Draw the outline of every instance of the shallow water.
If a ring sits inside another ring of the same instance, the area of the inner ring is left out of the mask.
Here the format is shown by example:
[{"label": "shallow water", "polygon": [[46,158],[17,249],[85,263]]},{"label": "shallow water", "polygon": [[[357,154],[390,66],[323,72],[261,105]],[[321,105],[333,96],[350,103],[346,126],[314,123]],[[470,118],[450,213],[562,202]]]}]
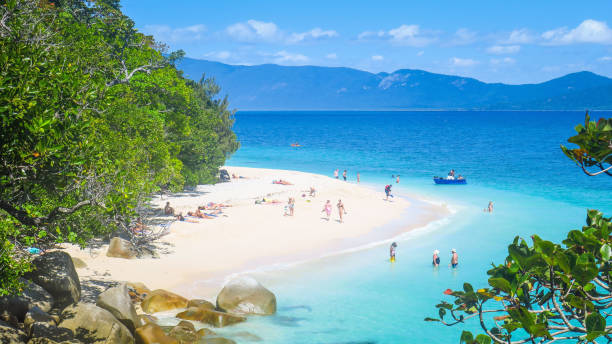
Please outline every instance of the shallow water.
[{"label": "shallow water", "polygon": [[[257,334],[267,343],[455,343],[463,329],[479,330],[475,321],[463,327],[448,327],[423,321],[424,317],[437,315],[435,304],[445,296],[441,292],[447,288],[459,289],[466,280],[478,287],[486,283],[486,271],[492,262],[502,262],[506,254],[506,246],[517,234],[526,238],[535,233],[546,239],[560,241],[569,230],[583,225],[587,208],[597,208],[612,215],[612,180],[608,177],[588,177],[558,149],[574,133],[573,126],[584,121],[584,113],[578,112],[246,112],[237,114],[235,130],[243,147],[228,161],[228,165],[296,170],[332,175],[334,169],[348,170],[349,182],[355,182],[355,173],[360,172],[362,183],[381,188],[392,182],[395,195],[418,195],[447,204],[457,211],[447,221],[398,237],[397,263],[389,264],[387,244],[319,260],[281,271],[262,272],[257,276],[277,295],[279,310],[276,316],[249,319],[247,323],[218,331],[229,335],[244,330]],[[431,179],[433,175],[445,175],[451,167],[468,179],[467,186],[435,186]],[[451,248],[456,248],[461,258],[458,270],[447,268]],[[430,262],[432,249],[441,250],[441,268],[433,269]],[[482,213],[490,199],[496,204],[494,214]],[[402,176],[398,185],[391,178],[392,174]],[[299,142],[303,147],[289,147],[292,142]]]}]

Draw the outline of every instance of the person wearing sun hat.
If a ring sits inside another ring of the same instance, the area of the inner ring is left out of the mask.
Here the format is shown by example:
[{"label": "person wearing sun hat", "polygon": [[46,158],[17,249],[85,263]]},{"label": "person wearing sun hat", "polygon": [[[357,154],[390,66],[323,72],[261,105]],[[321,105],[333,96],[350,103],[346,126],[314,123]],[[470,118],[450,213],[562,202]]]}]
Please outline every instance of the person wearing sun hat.
[{"label": "person wearing sun hat", "polygon": [[432,263],[434,267],[438,267],[440,263],[439,252],[436,248],[433,252],[433,256]]},{"label": "person wearing sun hat", "polygon": [[458,265],[458,255],[455,249],[453,248],[451,251],[452,256],[451,259],[451,263],[448,265],[452,265],[452,268],[456,268]]}]

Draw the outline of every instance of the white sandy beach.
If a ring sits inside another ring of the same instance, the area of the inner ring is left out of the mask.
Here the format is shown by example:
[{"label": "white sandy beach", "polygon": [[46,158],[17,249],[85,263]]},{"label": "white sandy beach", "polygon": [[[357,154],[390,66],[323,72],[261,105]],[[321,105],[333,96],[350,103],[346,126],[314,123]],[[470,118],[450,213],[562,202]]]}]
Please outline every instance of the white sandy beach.
[{"label": "white sandy beach", "polygon": [[[154,199],[153,204],[161,209],[168,200],[175,211],[184,214],[210,202],[230,204],[219,217],[212,219],[198,219],[198,223],[181,222],[177,221],[171,224],[168,235],[161,238],[159,246],[168,251],[160,254],[159,258],[131,259],[111,258],[106,256],[107,245],[94,249],[80,249],[72,246],[65,249],[72,255],[86,262],[88,268],[78,269],[82,279],[97,279],[121,281],[141,282],[153,289],[167,289],[189,297],[212,298],[219,290],[224,277],[233,273],[268,265],[308,260],[343,249],[362,238],[369,238],[384,225],[397,220],[408,210],[420,214],[403,221],[395,233],[421,227],[446,215],[446,208],[433,205],[422,206],[418,209],[409,209],[415,205],[399,196],[387,202],[383,193],[361,185],[319,175],[294,171],[275,170],[240,167],[226,167],[230,174],[246,177],[214,185],[199,186],[196,192]],[[289,196],[296,199],[294,216],[283,216]],[[344,223],[340,223],[336,206],[339,198],[343,200],[347,213],[344,217]],[[333,203],[331,220],[327,221],[322,210],[327,199]],[[264,198],[280,200],[281,204],[254,204]],[[276,179],[288,180],[294,185],[276,185],[271,182]],[[308,191],[311,186],[318,190],[315,197],[308,197]],[[208,284],[196,283],[206,280],[213,281]]]}]

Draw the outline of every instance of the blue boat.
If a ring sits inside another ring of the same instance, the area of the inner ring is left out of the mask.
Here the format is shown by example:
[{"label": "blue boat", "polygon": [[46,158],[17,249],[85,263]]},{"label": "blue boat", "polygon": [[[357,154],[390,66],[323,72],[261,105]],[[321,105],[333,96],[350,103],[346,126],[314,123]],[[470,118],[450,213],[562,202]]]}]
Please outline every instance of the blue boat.
[{"label": "blue boat", "polygon": [[435,184],[452,184],[463,185],[467,184],[467,182],[465,178],[461,179],[448,179],[435,176],[433,179],[434,179]]}]

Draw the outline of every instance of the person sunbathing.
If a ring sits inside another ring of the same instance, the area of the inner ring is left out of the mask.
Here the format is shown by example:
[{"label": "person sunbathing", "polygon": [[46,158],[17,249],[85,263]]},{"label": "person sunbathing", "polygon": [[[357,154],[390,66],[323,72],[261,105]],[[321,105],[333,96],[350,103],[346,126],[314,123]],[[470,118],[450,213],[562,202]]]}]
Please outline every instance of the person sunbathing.
[{"label": "person sunbathing", "polygon": [[274,179],[273,184],[288,185],[293,185],[293,184],[285,180],[281,179],[277,180],[275,180]]},{"label": "person sunbathing", "polygon": [[196,220],[191,219],[187,219],[181,214],[183,213],[179,213],[176,217],[178,221],[194,223],[200,223]]}]

